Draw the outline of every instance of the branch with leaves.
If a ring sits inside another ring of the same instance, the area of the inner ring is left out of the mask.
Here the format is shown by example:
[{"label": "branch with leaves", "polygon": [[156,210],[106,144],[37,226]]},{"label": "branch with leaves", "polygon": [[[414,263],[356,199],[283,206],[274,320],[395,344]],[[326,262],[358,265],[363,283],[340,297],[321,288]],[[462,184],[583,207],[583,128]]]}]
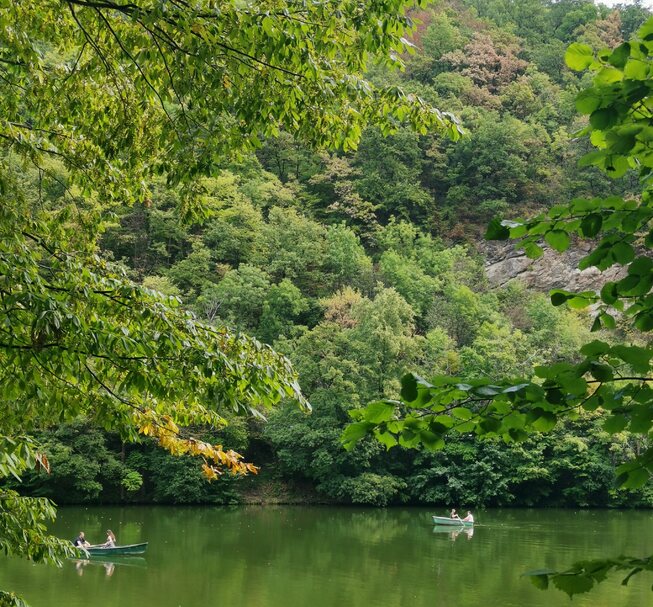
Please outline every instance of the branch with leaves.
[{"label": "branch with leaves", "polygon": [[97,188],[120,198],[147,195],[142,179],[153,172],[166,175],[174,183],[212,170],[223,158],[259,147],[261,139],[287,131],[315,145],[355,149],[365,124],[377,124],[387,134],[407,124],[421,132],[436,130],[455,139],[463,132],[453,116],[396,87],[377,88],[364,78],[365,70],[374,63],[402,68],[401,55],[413,49],[406,37],[414,26],[406,11],[416,3],[408,1],[357,3],[234,2],[156,2],[148,0],[125,2],[72,0],[40,2],[30,1],[0,5],[0,57],[12,58],[0,63],[0,77],[3,81],[1,136],[5,143],[34,157],[47,153],[64,159]]}]

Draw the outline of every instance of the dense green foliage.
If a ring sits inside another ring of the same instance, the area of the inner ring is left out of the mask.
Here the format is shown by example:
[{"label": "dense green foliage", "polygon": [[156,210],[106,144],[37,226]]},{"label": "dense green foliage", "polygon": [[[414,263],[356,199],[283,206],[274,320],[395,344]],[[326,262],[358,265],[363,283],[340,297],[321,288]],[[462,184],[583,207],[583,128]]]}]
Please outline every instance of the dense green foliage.
[{"label": "dense green foliage", "polygon": [[[652,506],[653,495],[640,466],[648,464],[648,404],[637,400],[644,387],[625,406],[605,366],[616,358],[639,373],[648,371],[646,338],[627,329],[581,350],[590,339],[588,311],[546,307],[544,297],[517,284],[491,289],[474,238],[497,211],[515,221],[491,224],[491,237],[523,236],[527,253],[538,255],[540,235],[557,251],[568,248],[571,234],[595,238],[610,230],[624,230],[626,238],[609,233],[588,265],[630,264],[629,276],[604,288],[602,302],[611,307],[623,297],[640,297],[636,328],[650,330],[649,267],[637,250],[651,243],[638,235],[649,220],[648,201],[621,203],[639,189],[633,158],[647,166],[648,110],[633,119],[632,104],[648,98],[647,49],[621,44],[649,15],[639,6],[612,11],[587,0],[498,2],[444,1],[404,16],[404,2],[339,3],[340,11],[323,4],[202,2],[191,5],[150,0],[126,5],[69,0],[0,4],[2,103],[4,109],[1,218],[2,338],[0,354],[5,392],[0,473],[25,479],[6,484],[2,513],[23,508],[12,488],[62,501],[232,502],[241,499],[242,485],[229,475],[208,486],[187,454],[205,456],[204,475],[250,470],[232,448],[275,469],[275,480],[312,486],[321,499],[364,504],[423,503],[510,505]],[[55,543],[16,548],[16,536],[0,529],[0,546],[8,552],[56,558]],[[295,371],[314,412],[309,416],[292,404],[266,413],[285,396],[301,402]],[[615,491],[616,467],[636,457],[636,467],[619,469],[632,480],[630,493]],[[557,292],[553,303],[596,303],[598,295]],[[593,382],[603,391],[574,416],[557,415],[581,402]],[[575,41],[566,57],[571,68],[599,68],[596,83],[564,66],[564,50]],[[595,153],[577,131],[588,124],[576,111],[589,115]],[[264,411],[269,421],[250,425],[232,419],[234,412],[261,418]],[[40,501],[34,537],[42,538],[41,520],[53,511]],[[460,129],[438,106],[459,115],[468,134],[457,142]],[[607,308],[592,329],[600,330],[616,322]],[[360,421],[347,429],[348,452],[341,448],[341,434],[353,416]],[[305,142],[341,147],[337,152],[316,151]],[[428,384],[420,376],[468,377]],[[412,19],[419,23],[410,43],[404,37]],[[474,441],[474,433],[510,441]],[[388,65],[405,63],[405,72],[388,71]],[[590,48],[618,47],[594,56]]]},{"label": "dense green foliage", "polygon": [[[218,163],[259,146],[261,137],[277,135],[282,129],[311,144],[353,149],[365,124],[375,124],[386,134],[406,125],[422,132],[436,130],[457,139],[461,132],[454,119],[396,86],[375,86],[364,79],[367,65],[400,65],[411,20],[404,14],[412,5],[401,0],[360,5],[351,2],[325,3],[137,0],[129,3],[79,0],[0,2],[0,155],[0,383],[2,394],[0,477],[19,477],[35,464],[48,471],[49,459],[30,436],[56,424],[84,417],[132,442],[140,435],[153,437],[172,454],[200,456],[204,475],[212,480],[227,471],[238,475],[257,470],[232,449],[200,439],[192,430],[205,423],[219,429],[231,413],[257,415],[286,397],[305,405],[289,361],[251,337],[199,319],[181,306],[179,299],[130,281],[123,269],[98,255],[97,238],[113,211],[138,202],[149,205],[156,178],[177,189],[177,216],[203,213],[203,187],[192,178],[216,171]],[[5,553],[55,561],[70,554],[71,547],[44,534],[44,521],[55,513],[49,500],[24,498],[6,488],[0,489],[0,546]],[[104,480],[134,490],[140,482],[135,470],[115,468]],[[274,318],[292,292],[283,284],[271,295],[264,313]],[[182,275],[203,262],[201,249],[179,269]],[[17,605],[19,600],[3,591],[0,602]],[[97,491],[97,479],[82,484],[85,491]],[[62,469],[61,480],[76,473]]]},{"label": "dense green foliage", "polygon": [[[376,128],[366,130],[357,152],[348,155],[313,152],[287,134],[265,142],[256,158],[221,164],[214,177],[197,179],[193,187],[203,212],[191,221],[179,219],[185,196],[161,180],[150,183],[148,202],[119,210],[112,225],[106,223],[101,242],[104,252],[123,264],[132,279],[169,296],[179,296],[201,319],[229,325],[271,344],[291,359],[314,410],[310,417],[285,406],[259,430],[243,427],[244,437],[255,431],[258,445],[251,452],[275,466],[277,479],[313,484],[322,499],[374,504],[457,501],[471,504],[650,505],[648,491],[629,496],[613,491],[614,468],[643,447],[626,433],[611,437],[602,430],[600,416],[566,423],[555,433],[518,447],[456,439],[440,453],[393,452],[367,441],[348,454],[340,449],[339,438],[352,410],[374,400],[399,397],[398,377],[407,369],[426,375],[449,373],[475,377],[528,375],[536,365],[575,357],[581,344],[589,339],[583,314],[546,308],[542,297],[515,285],[491,290],[484,277],[481,257],[468,247],[444,244],[471,232],[497,209],[526,212],[593,189],[607,194],[624,190],[596,173],[579,173],[573,165],[585,148],[570,135],[579,125],[572,100],[582,82],[562,65],[562,53],[555,69],[543,58],[589,29],[606,44],[620,37],[618,22],[633,12],[610,13],[581,2],[585,15],[575,27],[559,29],[560,7],[533,1],[499,7],[441,4],[421,14],[415,41],[422,50],[409,59],[401,84],[463,117],[470,135],[456,145],[404,130],[384,140]],[[232,489],[206,489],[184,484],[188,469],[145,445],[125,447],[109,438],[115,478],[96,479],[92,464],[79,460],[80,500],[193,502],[236,499]],[[24,489],[61,498],[59,477],[35,473]],[[532,24],[523,14],[538,6],[552,47],[542,50],[542,37],[522,28]],[[77,448],[69,431],[51,437],[53,453]],[[141,476],[144,484],[129,491],[119,481],[131,472]],[[97,449],[87,449],[91,461],[105,448],[107,439],[96,433]],[[377,69],[371,77],[382,83],[397,77]],[[166,462],[165,480],[159,480],[157,457]],[[475,469],[474,474],[459,474],[461,465]]]}]

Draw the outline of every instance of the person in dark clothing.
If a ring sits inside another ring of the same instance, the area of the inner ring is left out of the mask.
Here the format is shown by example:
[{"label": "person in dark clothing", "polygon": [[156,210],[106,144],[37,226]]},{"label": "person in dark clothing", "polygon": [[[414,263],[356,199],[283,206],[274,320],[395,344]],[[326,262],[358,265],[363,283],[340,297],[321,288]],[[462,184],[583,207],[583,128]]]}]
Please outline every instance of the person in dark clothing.
[{"label": "person in dark clothing", "polygon": [[73,541],[73,545],[77,547],[81,547],[84,548],[90,546],[90,543],[86,540],[85,535],[83,531],[80,531],[78,536]]}]

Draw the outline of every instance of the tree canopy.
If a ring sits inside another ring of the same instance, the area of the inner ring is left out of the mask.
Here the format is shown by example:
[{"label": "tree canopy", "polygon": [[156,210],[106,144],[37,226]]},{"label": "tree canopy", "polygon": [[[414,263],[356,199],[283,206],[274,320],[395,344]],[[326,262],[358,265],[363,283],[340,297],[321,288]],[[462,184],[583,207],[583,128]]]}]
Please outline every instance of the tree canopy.
[{"label": "tree canopy", "polygon": [[[285,397],[307,407],[288,360],[252,338],[202,321],[181,308],[179,300],[133,283],[121,269],[97,255],[97,235],[105,228],[109,210],[138,201],[150,206],[154,177],[161,176],[170,184],[181,184],[177,213],[202,213],[203,192],[189,178],[212,171],[228,157],[259,147],[262,138],[286,131],[313,145],[355,148],[365,124],[372,122],[388,133],[406,124],[422,132],[435,129],[456,139],[461,133],[455,119],[395,86],[375,87],[363,75],[369,64],[400,66],[412,20],[405,14],[413,2],[264,2],[136,0],[129,2],[75,0],[0,2],[0,140],[3,154],[0,177],[0,359],[3,400],[0,427],[0,476],[20,476],[28,467],[50,465],[29,433],[83,415],[133,441],[139,434],[153,436],[172,453],[203,456],[205,476],[256,471],[235,452],[193,437],[181,428],[200,423],[223,426],[227,411],[257,415]],[[44,520],[53,515],[52,505],[0,489],[0,547],[5,553],[55,561],[72,551],[64,542],[44,535]],[[274,316],[285,298],[297,298],[288,285],[279,285],[263,313]],[[40,178],[36,196],[23,177],[34,166]],[[2,592],[1,602],[18,605],[18,598]]]},{"label": "tree canopy", "polygon": [[400,0],[367,3],[263,2],[138,0],[134,2],[77,0],[5,3],[0,12],[0,62],[3,86],[1,135],[4,141],[31,154],[48,153],[63,156],[72,167],[96,180],[102,178],[104,192],[127,200],[142,189],[138,180],[157,171],[173,181],[210,170],[228,155],[259,146],[261,138],[286,130],[315,145],[355,148],[365,123],[373,122],[389,133],[405,122],[422,131],[435,128],[457,137],[459,130],[453,118],[396,87],[375,87],[362,76],[371,63],[402,65],[400,57],[411,46],[405,37],[412,24],[405,11],[413,3]]}]

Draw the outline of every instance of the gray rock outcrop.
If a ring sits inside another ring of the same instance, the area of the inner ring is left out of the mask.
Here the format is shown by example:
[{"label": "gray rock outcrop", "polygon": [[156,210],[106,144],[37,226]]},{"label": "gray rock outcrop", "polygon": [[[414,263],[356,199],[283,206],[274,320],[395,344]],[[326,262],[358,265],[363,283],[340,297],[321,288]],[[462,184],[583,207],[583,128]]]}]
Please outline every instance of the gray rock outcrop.
[{"label": "gray rock outcrop", "polygon": [[594,267],[582,271],[578,269],[578,263],[593,247],[592,243],[580,241],[575,243],[564,253],[559,253],[545,246],[543,255],[535,260],[530,259],[511,242],[483,241],[477,246],[485,258],[485,269],[490,284],[494,287],[504,286],[513,279],[518,279],[528,287],[535,290],[547,292],[557,288],[573,291],[599,290],[605,282],[617,280],[624,275],[624,269],[616,264],[602,273]]}]

